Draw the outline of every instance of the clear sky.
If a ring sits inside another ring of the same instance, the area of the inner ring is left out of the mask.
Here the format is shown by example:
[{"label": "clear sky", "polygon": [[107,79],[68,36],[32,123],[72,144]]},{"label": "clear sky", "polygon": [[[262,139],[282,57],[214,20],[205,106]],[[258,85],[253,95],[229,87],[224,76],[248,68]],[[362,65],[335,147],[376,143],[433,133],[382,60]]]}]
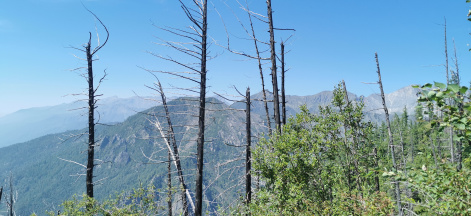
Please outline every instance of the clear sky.
[{"label": "clear sky", "polygon": [[[471,79],[470,73],[470,61],[471,25],[466,16],[471,5],[462,0],[397,0],[393,1],[373,0],[346,0],[332,1],[310,0],[273,0],[274,19],[275,27],[296,29],[296,31],[277,31],[275,37],[278,42],[294,34],[287,43],[286,63],[289,70],[286,80],[286,92],[291,95],[310,95],[326,90],[331,90],[343,78],[349,90],[359,95],[367,95],[380,92],[376,85],[366,85],[361,82],[373,82],[377,80],[374,52],[379,54],[385,92],[391,92],[408,85],[437,81],[445,82],[444,55],[444,18],[447,18],[450,65],[452,69],[453,37],[455,40],[463,83],[467,85]],[[87,82],[76,73],[68,70],[86,65],[74,56],[84,57],[83,53],[67,47],[80,47],[88,41],[88,31],[93,33],[93,42],[96,46],[95,19],[86,11],[78,0],[20,0],[14,1],[0,0],[0,116],[21,109],[70,102],[81,98],[63,95],[83,92]],[[123,97],[152,94],[144,85],[152,85],[154,78],[139,67],[155,70],[177,71],[177,67],[150,55],[147,51],[163,55],[169,55],[183,61],[190,60],[167,48],[156,44],[162,39],[172,41],[181,41],[152,25],[184,28],[190,25],[179,5],[178,0],[84,0],[83,4],[99,16],[111,32],[109,42],[98,54],[100,60],[94,63],[97,76],[106,68],[109,75],[99,91],[107,97],[116,96]],[[254,47],[235,17],[236,15],[247,26],[247,16],[234,0],[211,0],[209,11],[209,33],[211,37],[211,54],[216,57],[208,63],[209,92],[234,94],[233,85],[242,90],[249,85],[254,93],[261,90],[259,73],[256,62],[225,51],[220,45],[225,46],[227,42],[223,21],[227,28],[233,49],[253,54]],[[165,75],[158,75],[165,87],[188,87],[188,83]],[[265,0],[248,0],[251,11],[266,15]],[[255,24],[259,40],[268,41],[267,26],[258,20]],[[267,82],[269,86],[269,64],[264,65]],[[98,25],[98,32],[102,41],[105,33]],[[170,93],[176,90],[167,89]]]}]

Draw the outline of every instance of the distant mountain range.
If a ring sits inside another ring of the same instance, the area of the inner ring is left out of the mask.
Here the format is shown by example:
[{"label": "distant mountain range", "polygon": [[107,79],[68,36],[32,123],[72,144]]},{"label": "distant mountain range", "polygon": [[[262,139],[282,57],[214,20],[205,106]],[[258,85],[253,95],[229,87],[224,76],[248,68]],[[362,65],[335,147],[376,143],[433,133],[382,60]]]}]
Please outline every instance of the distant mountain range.
[{"label": "distant mountain range", "polygon": [[[53,106],[25,109],[0,117],[0,148],[13,144],[27,141],[44,135],[64,132],[70,130],[75,130],[83,128],[87,126],[87,122],[86,109],[79,109],[86,106],[84,101]],[[100,123],[108,124],[122,122],[130,116],[147,109],[159,105],[159,99],[154,97],[146,97],[157,100],[145,100],[140,97],[123,98],[113,97],[100,100],[98,111],[99,113]],[[287,115],[293,115],[299,111],[299,107],[304,104],[313,112],[318,112],[318,107],[329,104],[332,99],[332,91],[324,91],[317,94],[308,96],[298,96],[286,95],[287,107]],[[387,105],[391,113],[401,113],[406,106],[409,114],[412,114],[416,103],[417,95],[416,97],[417,90],[409,86],[386,95]],[[381,122],[384,118],[381,99],[379,94],[373,94],[363,98],[365,106],[366,121]],[[259,101],[254,101],[252,105],[252,113],[265,116],[263,103]],[[355,101],[361,100],[360,97],[352,93],[349,93],[349,99]],[[245,104],[235,103],[231,105],[234,108],[245,109]],[[252,95],[252,99],[262,99],[262,92]],[[274,106],[270,103],[270,111],[272,112]],[[269,93],[269,100],[273,96]]]},{"label": "distant mountain range", "polygon": [[[333,91],[324,91],[317,94],[308,96],[296,96],[286,95],[286,110],[288,116],[293,115],[300,111],[300,105],[306,105],[309,110],[314,113],[319,112],[319,106],[324,106],[329,105],[333,97]],[[411,87],[412,86],[407,86],[389,94],[385,95],[386,104],[390,113],[391,114],[402,113],[405,107],[410,116],[414,114],[414,110],[417,104],[417,96],[418,90]],[[377,124],[385,120],[384,111],[380,94],[373,94],[366,97],[356,95],[349,92],[349,100],[354,101],[358,101],[362,100],[365,104],[364,110],[365,116],[365,121],[371,121]],[[251,110],[255,113],[262,116],[263,119],[266,119],[265,114],[264,104],[261,100],[263,99],[263,94],[260,92],[250,97],[253,99]],[[231,107],[239,109],[245,109],[245,104],[235,102]],[[273,114],[273,103],[269,103],[269,110],[272,116]],[[273,99],[273,97],[271,93],[267,95],[269,101]]]},{"label": "distant mountain range", "polygon": [[[88,119],[87,114],[87,105],[83,100],[78,102],[62,104],[54,106],[32,108],[20,110],[11,114],[0,117],[0,147],[4,147],[13,144],[27,141],[44,135],[58,133],[70,130],[76,130],[86,127]],[[126,98],[110,97],[99,101],[98,106],[97,119],[100,118],[100,123],[108,124],[122,122],[128,117],[151,107],[159,105],[158,102],[137,97]],[[149,97],[151,100],[156,98]]]}]

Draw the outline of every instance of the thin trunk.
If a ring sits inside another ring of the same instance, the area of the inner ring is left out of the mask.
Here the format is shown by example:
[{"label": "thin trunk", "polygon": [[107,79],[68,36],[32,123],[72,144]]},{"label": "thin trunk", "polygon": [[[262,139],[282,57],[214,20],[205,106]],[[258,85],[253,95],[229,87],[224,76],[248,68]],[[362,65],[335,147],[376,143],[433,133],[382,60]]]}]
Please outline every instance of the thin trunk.
[{"label": "thin trunk", "polygon": [[[457,147],[457,158],[458,162],[457,169],[459,172],[462,168],[462,153],[461,149],[462,147],[462,143],[463,142],[459,141]],[[462,133],[461,131],[458,133]]]},{"label": "thin trunk", "polygon": [[[454,52],[456,74],[455,77],[456,85],[457,83],[460,87],[460,82],[459,67],[457,55],[456,50],[456,46],[454,40],[453,38]],[[462,140],[458,141],[458,159],[459,161],[458,170],[461,170],[461,152]],[[454,163],[454,150],[453,141],[452,141],[451,142],[451,147],[450,145],[452,157],[452,163]],[[453,128],[450,128],[450,132],[451,140],[452,140]],[[463,107],[463,103],[462,102],[459,106],[460,111],[462,111]]]},{"label": "thin trunk", "polygon": [[159,92],[161,96],[162,102],[164,108],[168,126],[168,132],[170,140],[169,150],[168,150],[170,154],[172,152],[170,146],[171,145],[173,149],[173,158],[172,158],[177,169],[178,178],[181,185],[181,196],[183,208],[183,215],[187,216],[188,214],[187,192],[187,188],[184,180],[181,162],[179,155],[178,147],[176,141],[175,135],[168,108],[165,93],[164,95],[163,89],[160,83],[160,81],[158,81]]},{"label": "thin trunk", "polygon": [[195,186],[196,186],[195,192],[196,206],[195,212],[196,216],[202,216],[203,188],[203,178],[204,150],[204,146],[205,118],[206,84],[206,76],[207,70],[206,66],[207,58],[207,0],[203,0],[201,7],[202,7],[202,14],[201,43],[201,57],[200,86],[199,109],[198,129],[197,150],[197,161],[196,182]]},{"label": "thin trunk", "polygon": [[250,203],[252,194],[251,189],[251,123],[250,102],[250,90],[251,89],[247,88],[246,95],[246,138],[247,142],[246,147],[246,201],[247,207]]},{"label": "thin trunk", "polygon": [[171,171],[171,153],[172,152],[168,151],[168,177],[167,181],[168,191],[168,215],[170,216],[174,215],[172,213],[172,188]]},{"label": "thin trunk", "polygon": [[[269,134],[271,134],[272,131],[271,126],[270,116],[268,107],[268,103],[266,95],[265,85],[264,82],[264,78],[261,60],[258,44],[255,33],[252,20],[251,18],[252,16],[250,12],[247,12],[249,19],[250,24],[255,48],[258,62],[258,66],[260,74],[262,87],[263,99],[266,116],[267,125]],[[248,4],[247,6],[247,10],[249,11]]]},{"label": "thin trunk", "polygon": [[285,125],[286,123],[286,110],[285,91],[285,72],[284,50],[284,44],[282,41],[281,46],[281,73],[282,71],[281,78],[281,87],[282,111],[282,124]]},{"label": "thin trunk", "polygon": [[93,181],[94,157],[95,137],[95,124],[94,120],[95,100],[94,85],[93,77],[94,79],[93,73],[93,69],[92,65],[93,61],[93,56],[91,52],[91,32],[89,41],[86,47],[86,51],[88,66],[88,109],[88,130],[89,128],[88,136],[89,134],[88,141],[88,156],[86,178],[86,187],[87,197],[94,198]]},{"label": "thin trunk", "polygon": [[446,20],[445,18],[444,31],[444,41],[445,49],[445,53],[446,63],[445,61],[446,74],[447,84],[450,84],[449,73],[448,57],[447,46],[447,31],[446,24]]},{"label": "thin trunk", "polygon": [[275,122],[278,132],[281,133],[280,109],[279,104],[279,100],[277,78],[276,54],[275,46],[274,33],[274,31],[272,13],[271,0],[267,0],[266,3],[267,3],[267,7],[268,19],[270,36],[271,64],[272,62],[271,71],[273,88],[274,110],[274,114]]},{"label": "thin trunk", "polygon": [[437,158],[435,150],[435,146],[433,142],[432,134],[430,134],[430,140],[432,151],[433,156],[434,160],[434,163],[437,170],[438,170],[438,167]]},{"label": "thin trunk", "polygon": [[1,201],[3,191],[3,187],[4,186],[0,187],[0,203]]},{"label": "thin trunk", "polygon": [[451,163],[454,164],[455,162],[455,154],[454,149],[453,134],[453,128],[451,127],[449,128],[450,142],[450,147]]},{"label": "thin trunk", "polygon": [[435,140],[437,151],[438,161],[442,161],[440,160],[443,159],[443,158],[441,143],[439,134],[437,134],[435,138],[437,139]]},{"label": "thin trunk", "polygon": [[378,193],[380,191],[379,174],[378,169],[379,171],[378,160],[377,153],[377,149],[375,146],[373,154],[374,153],[375,169],[375,186],[376,186],[375,188]]},{"label": "thin trunk", "polygon": [[[446,60],[445,63],[446,73],[447,85],[450,84],[449,73],[448,55],[447,48],[447,32],[446,17],[444,20],[445,24],[444,25],[444,37],[445,55]],[[452,127],[450,127],[449,132],[450,151],[451,157],[451,161],[453,164],[455,160],[454,157],[454,148],[453,135],[453,131]],[[448,103],[451,103],[451,100],[448,99]],[[455,50],[455,58],[456,56],[456,48]]]},{"label": "thin trunk", "polygon": [[[385,112],[387,129],[388,129],[389,140],[389,144],[391,151],[391,155],[392,159],[393,167],[396,173],[397,173],[397,167],[395,153],[393,138],[390,125],[389,117],[389,113],[386,105],[384,93],[382,84],[381,77],[379,62],[377,53],[375,53],[375,57],[377,65],[378,81],[379,86],[380,88],[383,107]],[[396,199],[397,207],[400,216],[404,215],[403,214],[403,213],[401,205],[401,196],[399,184],[398,182],[394,182],[395,186]]]},{"label": "thin trunk", "polygon": [[402,132],[401,126],[400,124],[398,125],[400,138],[401,146],[401,151],[402,161],[403,163],[402,168],[404,172],[408,172],[406,170],[406,159],[404,151],[404,145],[405,145]]},{"label": "thin trunk", "polygon": [[[412,128],[412,133],[410,139],[410,144],[409,153],[411,157],[411,162],[414,163],[414,148],[416,137],[416,132],[415,128],[413,130]],[[415,127],[416,126],[411,125],[411,127]]]},{"label": "thin trunk", "polygon": [[[350,150],[352,154],[352,159],[354,163],[356,175],[357,180],[356,180],[358,191],[360,192],[360,196],[362,197],[362,193],[361,184],[362,180],[360,176],[359,165],[359,163],[357,159],[357,153],[356,148],[357,150],[357,144],[356,139],[357,139],[355,131],[356,128],[352,128],[352,138],[351,136],[352,141],[352,145]],[[346,85],[344,81],[345,80],[342,80],[342,84],[344,93],[344,97],[346,102],[346,107],[350,106],[350,102],[348,96]],[[348,121],[344,121],[345,127],[345,141],[347,144],[347,131],[350,127]],[[351,113],[348,113],[348,116],[349,120],[353,120],[352,119]],[[342,110],[340,107],[340,111],[342,112]],[[354,125],[357,126],[357,124]],[[347,147],[348,149],[348,144]]]},{"label": "thin trunk", "polygon": [[[430,141],[430,145],[432,149],[432,154],[434,159],[434,163],[437,170],[438,170],[437,155],[436,157],[435,146],[433,140],[433,133],[435,130],[433,127],[432,129],[429,136]],[[433,108],[431,107],[429,107],[429,117],[428,121],[430,122],[432,121],[434,117],[433,116]]]}]

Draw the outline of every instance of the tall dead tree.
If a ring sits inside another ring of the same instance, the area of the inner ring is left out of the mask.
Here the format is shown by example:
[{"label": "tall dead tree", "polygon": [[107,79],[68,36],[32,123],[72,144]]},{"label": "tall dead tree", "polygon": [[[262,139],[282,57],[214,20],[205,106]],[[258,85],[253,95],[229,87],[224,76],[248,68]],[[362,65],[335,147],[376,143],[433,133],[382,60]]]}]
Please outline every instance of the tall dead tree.
[{"label": "tall dead tree", "polygon": [[[196,216],[202,216],[203,190],[203,175],[204,153],[205,112],[206,94],[206,78],[207,70],[206,66],[207,58],[207,0],[202,0],[198,6],[200,10],[202,22],[194,21],[192,22],[200,28],[201,42],[201,54],[200,77],[200,87],[199,108],[198,127],[197,150],[197,165],[195,197],[196,201],[196,207],[195,212]],[[185,12],[189,15],[190,20],[194,20],[190,14],[192,14],[188,11]]]},{"label": "tall dead tree", "polygon": [[95,112],[97,107],[98,97],[102,95],[96,93],[107,75],[106,70],[104,71],[104,75],[100,78],[96,86],[94,81],[93,62],[99,59],[94,59],[95,55],[99,50],[105,46],[109,38],[109,32],[107,28],[99,18],[94,13],[84,6],[87,11],[92,14],[95,19],[99,21],[99,22],[106,32],[106,38],[103,44],[100,44],[100,39],[97,32],[97,40],[98,42],[96,47],[92,49],[92,34],[93,33],[89,32],[89,39],[87,43],[82,48],[70,47],[83,52],[86,54],[86,59],[81,59],[87,61],[87,67],[80,67],[73,70],[86,69],[86,72],[79,75],[87,80],[88,87],[86,92],[81,94],[73,94],[76,95],[83,95],[87,96],[88,114],[88,133],[84,133],[88,135],[87,162],[87,166],[71,161],[62,159],[62,160],[75,163],[82,166],[86,168],[86,195],[90,197],[94,197],[94,193],[93,172],[95,164],[94,163],[94,150],[96,142],[95,139],[95,126],[98,122],[95,121]]},{"label": "tall dead tree", "polygon": [[246,147],[246,173],[245,171],[246,180],[245,185],[246,183],[246,201],[247,207],[250,203],[252,194],[251,189],[251,121],[250,104],[251,106],[250,99],[250,88],[247,88],[246,95],[246,142],[247,140]]},{"label": "tall dead tree", "polygon": [[164,134],[162,129],[158,123],[158,118],[156,124],[156,125],[159,130],[161,134],[165,139],[165,142],[167,146],[169,155],[169,161],[173,161],[176,168],[178,177],[181,187],[181,195],[183,210],[183,215],[188,215],[188,207],[187,198],[190,198],[184,178],[183,173],[179,152],[171,119],[166,97],[161,84],[157,78],[157,82],[155,87],[147,87],[156,91],[161,95],[162,103],[164,110],[168,128],[167,131],[167,136]]},{"label": "tall dead tree", "polygon": [[[375,53],[376,65],[377,63],[378,82],[381,94],[382,101],[383,107],[385,113],[386,121],[386,125],[388,130],[389,142],[389,146],[391,153],[393,168],[397,174],[397,167],[396,160],[395,151],[392,132],[391,129],[389,118],[389,113],[386,105],[382,82],[381,77],[380,67],[379,64],[378,55],[379,54]],[[401,216],[403,215],[403,213],[401,205],[401,196],[399,184],[396,180],[394,183],[395,187],[396,200],[398,211]]]},{"label": "tall dead tree", "polygon": [[172,213],[172,182],[171,177],[172,179],[171,170],[171,162],[172,156],[171,158],[171,153],[172,152],[168,151],[168,165],[167,170],[168,168],[167,185],[168,190],[167,193],[168,211],[168,215],[170,216],[174,215]]},{"label": "tall dead tree", "polygon": [[85,50],[81,50],[86,53],[87,67],[87,72],[85,76],[88,84],[88,146],[88,150],[86,178],[86,194],[90,197],[94,197],[93,179],[94,159],[95,137],[95,126],[96,124],[94,116],[95,110],[97,107],[97,91],[100,85],[106,76],[106,71],[104,72],[104,76],[100,79],[96,88],[94,86],[94,81],[93,66],[94,56],[101,48],[105,46],[109,38],[109,33],[106,27],[103,23],[94,13],[87,9],[85,9],[89,12],[96,18],[106,31],[107,35],[104,43],[100,45],[99,38],[98,39],[98,45],[92,51],[91,44],[92,35],[89,31],[89,38],[88,43],[84,46]]},{"label": "tall dead tree", "polygon": [[276,60],[276,51],[275,46],[274,31],[272,13],[272,9],[271,0],[267,0],[266,2],[267,6],[268,22],[269,26],[270,40],[270,49],[271,55],[270,59],[272,64],[271,65],[271,72],[273,88],[274,111],[275,124],[279,133],[281,133],[280,107],[279,104],[278,83]]},{"label": "tall dead tree", "polygon": [[252,40],[253,38],[256,53],[256,57],[258,62],[258,66],[260,74],[261,80],[263,99],[268,129],[269,135],[271,132],[271,124],[267,98],[266,96],[266,92],[265,88],[263,71],[262,67],[261,58],[258,45],[258,41],[256,37],[255,32],[253,25],[252,18],[252,13],[251,13],[247,3],[246,1],[246,6],[247,12],[249,19],[252,35]]},{"label": "tall dead tree", "polygon": [[[197,83],[199,88],[198,115],[197,151],[196,156],[197,158],[195,200],[195,215],[200,216],[202,213],[203,191],[203,168],[205,133],[206,87],[207,61],[208,60],[207,49],[208,25],[207,18],[208,14],[207,7],[207,0],[195,0],[191,1],[195,8],[191,8],[181,0],[179,0],[181,6],[186,16],[193,26],[188,26],[189,30],[167,27],[164,28],[156,26],[161,29],[172,34],[176,37],[179,37],[190,41],[186,43],[182,42],[164,41],[161,45],[169,47],[185,55],[196,59],[197,63],[193,62],[187,63],[168,57],[163,56],[149,52],[151,54],[159,58],[173,63],[181,67],[186,71],[173,72],[160,70],[156,71],[144,69],[150,72],[158,72],[185,79],[189,81]],[[192,92],[197,92],[193,89],[182,89]],[[192,75],[198,75],[200,79],[190,76]],[[191,199],[191,196],[187,196],[187,199]]]},{"label": "tall dead tree", "polygon": [[[445,51],[444,49],[445,55],[445,65],[446,79],[447,85],[450,84],[449,69],[448,59],[447,42],[447,31],[446,18],[444,18],[444,45]],[[453,132],[453,128],[451,127],[449,127],[449,139],[450,147],[451,161],[453,164],[455,160],[454,157],[454,149]],[[448,100],[448,103],[451,103],[451,100]]]},{"label": "tall dead tree", "polygon": [[[454,52],[454,57],[455,71],[456,72],[452,73],[452,77],[453,83],[458,85],[459,87],[460,85],[460,78],[459,69],[458,58],[457,56],[455,43],[453,38]],[[462,166],[462,154],[461,150],[462,146],[462,142],[460,139],[457,144],[457,154],[458,164],[457,169],[458,171],[461,170]],[[450,146],[451,150],[452,160],[452,164],[454,161],[454,150],[453,141],[450,141],[452,145]],[[458,104],[460,112],[462,112],[463,108],[463,103]],[[454,134],[452,128],[450,128],[451,132],[451,136]],[[461,133],[463,132],[458,132]],[[452,138],[452,136],[451,139],[452,140]]]},{"label": "tall dead tree", "polygon": [[284,53],[285,47],[284,42],[281,42],[281,82],[281,96],[282,102],[281,100],[282,106],[282,124],[285,125],[286,123],[286,109],[285,90],[285,59],[284,61],[285,51]]}]

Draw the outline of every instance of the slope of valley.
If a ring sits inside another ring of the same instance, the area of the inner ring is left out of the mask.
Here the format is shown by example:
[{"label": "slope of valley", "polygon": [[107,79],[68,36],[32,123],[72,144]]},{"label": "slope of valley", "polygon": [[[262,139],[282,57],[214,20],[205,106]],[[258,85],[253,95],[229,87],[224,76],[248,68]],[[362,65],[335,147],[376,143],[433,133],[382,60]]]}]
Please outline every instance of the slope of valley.
[{"label": "slope of valley", "polygon": [[[69,199],[75,194],[80,195],[85,192],[84,168],[68,161],[72,161],[83,164],[86,162],[86,136],[78,136],[87,130],[83,129],[43,136],[30,141],[5,147],[0,149],[0,177],[5,180],[12,173],[14,187],[18,194],[18,200],[15,207],[18,215],[28,215],[34,212],[41,215],[47,210],[55,210],[62,201]],[[164,129],[166,126],[162,106],[157,106],[131,116],[121,123],[110,126],[99,126],[96,133],[98,142],[95,155],[97,166],[95,170],[95,181],[99,181],[95,188],[95,193],[98,199],[104,199],[117,192],[126,191],[138,187],[141,183],[145,185],[152,183],[159,189],[165,190],[167,169],[167,151],[160,134],[153,123],[157,118]],[[204,210],[213,211],[220,205],[226,206],[239,198],[238,191],[244,190],[244,148],[232,147],[245,145],[245,105],[239,102],[229,106],[211,97],[207,102],[208,109],[206,123],[205,166],[204,184],[206,188],[205,195]],[[168,102],[181,155],[188,188],[193,191],[194,185],[197,120],[197,100],[193,98],[181,98]],[[318,111],[318,106],[328,105],[332,99],[332,91],[326,91],[312,96],[287,96],[287,114],[292,115],[299,111],[299,106],[305,104],[314,113]],[[408,86],[386,96],[391,113],[400,113],[405,106],[411,115],[416,104],[416,90]],[[350,93],[349,100],[365,102],[366,121],[381,122],[384,117],[380,109],[382,105],[377,94],[362,98]],[[261,101],[262,93],[251,96],[255,99],[252,103],[252,133],[258,135],[266,132],[264,107]],[[116,103],[114,108],[116,113],[120,105]],[[144,107],[149,105],[131,105],[126,106]],[[172,181],[177,187],[177,178]],[[258,141],[253,138],[253,144]]]},{"label": "slope of valley", "polygon": [[[85,136],[74,136],[83,132],[79,130],[52,135],[48,135],[23,143],[1,148],[0,155],[0,172],[2,179],[6,179],[12,172],[14,187],[18,194],[18,199],[15,208],[18,215],[28,215],[34,212],[44,214],[45,210],[56,210],[63,200],[69,199],[75,194],[82,195],[85,191],[84,167],[63,160],[75,161],[82,164],[86,163],[86,141]],[[98,165],[95,169],[95,181],[103,180],[95,187],[95,193],[98,199],[106,198],[117,192],[126,191],[138,187],[141,182],[145,185],[152,183],[158,188],[164,188],[166,184],[167,164],[167,151],[159,134],[152,122],[158,115],[163,127],[165,128],[161,105],[132,116],[122,123],[114,126],[100,126],[97,130],[98,142],[95,155]],[[205,168],[204,185],[211,185],[205,193],[205,209],[214,210],[218,204],[226,204],[238,198],[236,192],[244,187],[229,187],[235,185],[242,184],[243,164],[242,149],[223,144],[242,145],[245,141],[245,114],[240,111],[227,111],[228,106],[214,99],[208,99],[208,109],[206,123]],[[193,191],[194,185],[196,138],[196,130],[197,120],[195,116],[197,102],[190,98],[180,98],[169,103],[171,114],[181,153],[184,172],[189,189]],[[265,130],[262,125],[252,124],[252,133],[260,133]],[[261,121],[258,117],[254,116],[254,121]],[[156,161],[151,161],[145,157],[151,157]],[[223,164],[231,159],[235,162]],[[177,185],[176,177],[173,182]]]}]

